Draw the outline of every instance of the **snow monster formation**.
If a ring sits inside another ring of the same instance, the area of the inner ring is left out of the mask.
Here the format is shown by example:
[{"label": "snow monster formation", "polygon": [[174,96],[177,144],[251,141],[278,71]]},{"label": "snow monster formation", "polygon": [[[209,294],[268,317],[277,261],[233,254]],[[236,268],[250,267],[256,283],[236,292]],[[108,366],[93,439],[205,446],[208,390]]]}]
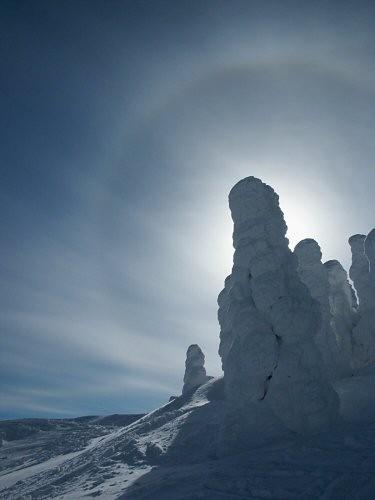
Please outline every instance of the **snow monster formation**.
[{"label": "snow monster formation", "polygon": [[184,395],[189,393],[196,389],[205,383],[213,377],[206,376],[206,371],[204,365],[205,361],[205,357],[200,347],[196,344],[191,344],[188,349],[186,355],[185,368],[184,383],[182,393]]},{"label": "snow monster formation", "polygon": [[359,304],[359,317],[357,326],[353,329],[353,347],[354,367],[358,370],[375,362],[375,228],[366,236],[358,234],[349,238],[349,242],[352,252],[352,264],[350,270],[350,276],[353,282],[357,292]]},{"label": "snow monster formation", "polygon": [[351,248],[352,256],[352,264],[349,271],[349,275],[353,283],[357,293],[359,304],[359,313],[371,308],[371,296],[369,274],[369,261],[365,253],[365,246],[364,246],[366,235],[357,234],[349,237],[349,244]]},{"label": "snow monster formation", "polygon": [[331,260],[324,263],[328,275],[329,291],[329,302],[331,318],[331,327],[334,334],[338,349],[336,361],[336,368],[335,379],[353,375],[353,346],[352,331],[357,319],[357,311],[358,305],[354,290],[349,282],[347,273],[339,261],[335,260]]},{"label": "snow monster formation", "polygon": [[352,366],[351,359],[352,355],[351,332],[353,325],[353,313],[352,294],[345,270],[338,261],[331,261],[325,264],[321,262],[322,254],[319,244],[314,239],[305,239],[298,243],[295,248],[294,253],[297,257],[298,265],[298,273],[303,283],[307,286],[312,298],[318,302],[321,314],[321,323],[315,338],[315,343],[319,350],[323,360],[327,375],[330,380],[335,380],[352,374]]},{"label": "snow monster formation", "polygon": [[318,302],[313,299],[298,275],[296,258],[290,250],[285,234],[287,229],[278,200],[278,196],[271,187],[254,177],[248,177],[235,184],[229,195],[229,203],[234,224],[233,245],[235,249],[232,272],[225,282],[225,286],[218,299],[219,309],[218,317],[221,328],[219,353],[222,361],[228,410],[223,429],[223,440],[237,447],[236,434],[239,428],[243,439],[245,426],[254,435],[265,430],[268,436],[280,432],[280,427],[301,433],[314,432],[336,420],[339,406],[338,397],[327,376],[322,357],[315,343],[315,338],[321,327],[321,314]]},{"label": "snow monster formation", "polygon": [[323,360],[327,375],[333,381],[336,377],[337,371],[338,347],[337,342],[331,327],[331,317],[329,299],[329,292],[328,273],[321,260],[322,256],[320,247],[316,241],[312,239],[306,239],[299,242],[294,249],[298,265],[297,270],[302,282],[307,286],[312,298],[319,303],[321,315],[321,322],[314,339]]},{"label": "snow monster formation", "polygon": [[[366,238],[364,244],[365,253],[367,258],[369,262],[369,278],[371,289],[372,295],[372,299],[374,302],[375,296],[375,228],[369,232]],[[372,301],[372,308],[375,304]]]}]

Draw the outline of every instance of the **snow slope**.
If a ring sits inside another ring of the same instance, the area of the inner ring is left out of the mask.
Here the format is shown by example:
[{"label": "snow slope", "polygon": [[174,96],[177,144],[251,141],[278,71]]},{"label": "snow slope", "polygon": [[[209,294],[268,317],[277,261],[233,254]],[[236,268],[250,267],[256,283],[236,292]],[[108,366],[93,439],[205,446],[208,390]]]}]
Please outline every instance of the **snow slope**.
[{"label": "snow slope", "polygon": [[[25,498],[47,498],[74,499],[95,497],[151,500],[205,499],[209,500],[254,499],[371,499],[375,495],[375,396],[374,392],[375,370],[368,370],[364,374],[337,382],[335,386],[341,401],[341,420],[329,431],[307,438],[291,434],[266,446],[250,448],[247,452],[220,458],[215,453],[224,408],[223,379],[213,379],[193,393],[176,399],[129,425],[102,437],[95,438],[82,450],[48,459],[37,466],[25,467],[21,471],[3,470],[0,479],[0,498],[8,499]],[[8,442],[1,450],[2,455],[12,452]]]}]

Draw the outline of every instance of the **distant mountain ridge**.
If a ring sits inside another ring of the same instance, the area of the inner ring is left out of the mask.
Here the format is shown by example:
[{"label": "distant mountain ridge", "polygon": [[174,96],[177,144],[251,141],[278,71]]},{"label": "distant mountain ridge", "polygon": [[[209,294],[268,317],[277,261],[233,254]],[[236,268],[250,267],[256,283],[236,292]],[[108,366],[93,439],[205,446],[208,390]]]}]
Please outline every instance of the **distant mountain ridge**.
[{"label": "distant mountain ridge", "polygon": [[105,416],[90,415],[71,418],[56,419],[42,418],[9,419],[0,421],[0,447],[3,441],[13,441],[26,438],[35,434],[41,431],[44,432],[69,429],[86,424],[105,427],[118,427],[127,426],[145,415],[143,414],[114,414]]}]

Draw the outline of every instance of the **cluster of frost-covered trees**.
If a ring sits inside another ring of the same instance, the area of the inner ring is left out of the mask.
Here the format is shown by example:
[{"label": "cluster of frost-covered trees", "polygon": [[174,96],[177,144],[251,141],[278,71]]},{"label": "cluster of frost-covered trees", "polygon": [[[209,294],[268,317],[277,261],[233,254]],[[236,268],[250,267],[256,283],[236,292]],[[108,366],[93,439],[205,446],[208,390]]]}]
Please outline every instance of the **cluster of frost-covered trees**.
[{"label": "cluster of frost-covered trees", "polygon": [[[339,399],[334,387],[335,381],[352,376],[375,362],[375,229],[367,235],[354,235],[349,240],[352,251],[351,276],[356,292],[351,285],[346,271],[336,259],[323,263],[321,249],[314,239],[306,239],[298,243],[292,253],[286,235],[287,228],[277,195],[272,188],[254,177],[248,177],[236,184],[230,192],[229,203],[234,224],[233,238],[234,254],[232,272],[218,298],[218,317],[221,328],[219,354],[222,361],[227,409],[224,420],[222,446],[246,446],[246,436],[253,441],[261,440],[265,435],[269,438],[286,430],[303,433],[316,431],[336,420],[339,414]],[[204,356],[198,346],[190,346],[186,366],[184,394],[208,380],[204,368]]]}]

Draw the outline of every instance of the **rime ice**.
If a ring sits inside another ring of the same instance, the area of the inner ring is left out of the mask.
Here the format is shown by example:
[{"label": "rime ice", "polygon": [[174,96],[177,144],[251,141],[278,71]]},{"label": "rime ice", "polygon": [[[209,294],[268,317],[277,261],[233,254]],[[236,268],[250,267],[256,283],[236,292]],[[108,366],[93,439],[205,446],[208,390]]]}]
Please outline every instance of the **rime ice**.
[{"label": "rime ice", "polygon": [[218,299],[221,330],[220,354],[222,359],[226,392],[232,408],[239,407],[242,421],[266,418],[277,418],[286,428],[299,432],[315,431],[335,420],[338,413],[338,398],[325,373],[323,358],[315,343],[315,338],[321,327],[321,313],[318,303],[314,300],[298,275],[296,258],[290,250],[285,236],[287,228],[279,206],[278,197],[271,187],[253,177],[247,177],[234,186],[229,195],[229,203],[234,224],[233,245],[235,249],[232,273]]},{"label": "rime ice", "polygon": [[183,387],[182,394],[186,394],[199,387],[209,380],[211,377],[206,376],[206,371],[204,366],[205,358],[204,354],[201,349],[197,344],[191,344],[188,349],[186,355],[185,368],[184,383]]}]

